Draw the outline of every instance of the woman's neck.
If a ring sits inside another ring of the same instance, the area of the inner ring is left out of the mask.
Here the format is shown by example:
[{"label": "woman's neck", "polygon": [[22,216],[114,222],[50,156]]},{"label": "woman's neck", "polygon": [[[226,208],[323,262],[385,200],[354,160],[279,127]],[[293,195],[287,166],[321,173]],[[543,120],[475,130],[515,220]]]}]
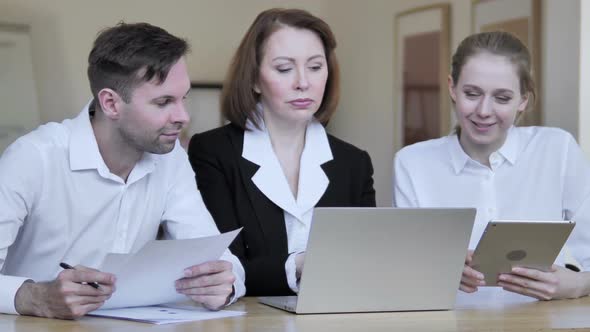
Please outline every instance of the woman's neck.
[{"label": "woman's neck", "polygon": [[273,150],[279,162],[289,185],[293,197],[297,200],[301,157],[305,144],[305,139],[307,126],[308,122],[294,123],[291,121],[283,121],[265,113],[263,116],[264,122],[267,129]]},{"label": "woman's neck", "polygon": [[491,167],[490,162],[490,158],[491,154],[499,150],[506,141],[506,137],[501,141],[490,144],[477,144],[465,138],[467,135],[459,135],[459,142],[462,148],[467,155],[472,159],[488,167]]},{"label": "woman's neck", "polygon": [[292,154],[293,153],[300,157],[305,144],[305,138],[308,122],[294,123],[290,121],[284,121],[266,113],[262,116],[270,138],[273,149],[277,155],[279,154],[283,155],[286,153]]}]

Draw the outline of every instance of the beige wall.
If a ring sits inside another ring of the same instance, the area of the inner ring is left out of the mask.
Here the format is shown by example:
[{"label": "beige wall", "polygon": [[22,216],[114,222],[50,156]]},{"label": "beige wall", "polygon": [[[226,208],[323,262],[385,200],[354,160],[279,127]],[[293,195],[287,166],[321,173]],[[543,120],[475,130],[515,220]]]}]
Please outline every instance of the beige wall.
[{"label": "beige wall", "polygon": [[548,126],[558,127],[568,130],[574,137],[578,137],[579,107],[578,103],[579,95],[580,23],[580,0],[545,0],[543,4],[543,34],[544,38],[542,63],[543,77],[543,86],[538,90],[541,95],[539,99],[543,106],[544,124]]},{"label": "beige wall", "polygon": [[590,157],[590,1],[581,1],[580,20],[581,25],[580,46],[581,51],[580,56],[580,72],[579,101],[579,142],[588,157]]},{"label": "beige wall", "polygon": [[90,96],[86,75],[87,57],[93,40],[100,29],[113,25],[122,20],[130,22],[137,21],[146,21],[164,28],[175,34],[186,38],[192,43],[193,51],[188,60],[192,80],[220,82],[223,78],[231,56],[244,32],[258,13],[264,9],[277,6],[288,6],[303,7],[317,14],[321,8],[322,1],[312,0],[283,1],[261,0],[180,0],[158,1],[122,0],[83,1],[73,0],[0,0],[0,22],[10,22],[27,23],[31,25],[33,49],[33,66],[36,78],[42,122],[57,121],[77,113]]},{"label": "beige wall", "polygon": [[[147,21],[165,28],[175,34],[186,37],[192,42],[194,50],[189,59],[189,68],[193,81],[221,81],[232,53],[245,30],[257,13],[266,8],[279,6],[305,8],[322,17],[332,26],[339,42],[338,53],[342,72],[342,96],[339,110],[329,127],[332,133],[368,151],[372,158],[375,169],[375,184],[378,206],[391,205],[391,181],[394,119],[392,107],[395,78],[393,74],[393,30],[395,14],[411,8],[441,2],[434,0],[284,0],[173,0],[169,1],[107,0],[93,2],[73,0],[0,0],[0,22],[30,23],[32,29],[33,63],[42,121],[56,121],[76,114],[90,96],[85,73],[87,55],[97,31],[122,19],[129,21]],[[570,61],[578,50],[574,40],[566,40],[580,23],[570,16],[579,6],[580,0],[544,0],[546,44],[543,49],[550,54],[544,59],[545,81],[554,84],[543,88],[541,100],[545,105],[547,124],[566,128],[576,135],[578,128],[578,98],[572,99],[571,89],[578,91],[578,76],[572,76],[576,70]],[[455,49],[459,42],[470,33],[471,16],[470,12],[471,0],[451,0],[451,48]]]},{"label": "beige wall", "polygon": [[[336,0],[325,15],[334,30],[339,42],[338,54],[342,71],[342,90],[341,107],[331,126],[333,133],[342,138],[368,150],[372,158],[375,169],[375,187],[377,191],[377,201],[379,206],[391,206],[391,183],[392,163],[394,152],[394,132],[393,93],[395,82],[393,75],[393,62],[394,18],[396,13],[419,6],[438,3],[438,1],[417,0],[407,1],[374,0],[370,1]],[[470,26],[470,0],[456,0],[451,2],[451,44],[454,49],[461,40],[469,34]]]}]

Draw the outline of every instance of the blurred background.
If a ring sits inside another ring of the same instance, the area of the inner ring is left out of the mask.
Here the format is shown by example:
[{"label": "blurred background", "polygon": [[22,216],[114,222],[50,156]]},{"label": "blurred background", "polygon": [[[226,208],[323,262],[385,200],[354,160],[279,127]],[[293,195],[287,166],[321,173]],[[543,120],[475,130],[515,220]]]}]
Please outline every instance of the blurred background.
[{"label": "blurred background", "polygon": [[244,33],[259,12],[271,7],[288,7],[303,8],[323,18],[332,27],[338,42],[337,54],[342,73],[340,106],[328,128],[329,132],[370,152],[375,169],[374,177],[378,206],[391,206],[391,172],[394,153],[405,144],[450,133],[454,121],[445,83],[449,70],[450,56],[461,40],[472,32],[493,29],[505,29],[514,32],[528,44],[535,57],[535,72],[539,78],[537,105],[523,124],[560,127],[573,134],[590,157],[590,0],[455,0],[449,1],[413,0],[180,0],[158,1],[120,0],[87,1],[83,0],[0,0],[0,152],[17,137],[44,123],[75,116],[91,97],[86,75],[87,57],[97,32],[122,20],[129,22],[145,21],[162,27],[174,34],[188,39],[192,46],[188,61],[191,80],[195,83],[190,105],[194,120],[184,137],[220,125],[217,96],[231,57]]}]

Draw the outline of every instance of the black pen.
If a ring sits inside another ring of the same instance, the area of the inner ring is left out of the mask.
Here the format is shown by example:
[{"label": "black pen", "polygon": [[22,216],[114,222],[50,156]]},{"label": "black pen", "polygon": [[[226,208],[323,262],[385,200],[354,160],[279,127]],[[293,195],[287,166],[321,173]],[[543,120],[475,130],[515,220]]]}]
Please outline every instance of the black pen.
[{"label": "black pen", "polygon": [[[61,261],[60,266],[64,269],[75,269],[74,267],[66,263],[62,262]],[[86,284],[96,289],[99,289],[99,284],[96,282],[87,282]]]}]

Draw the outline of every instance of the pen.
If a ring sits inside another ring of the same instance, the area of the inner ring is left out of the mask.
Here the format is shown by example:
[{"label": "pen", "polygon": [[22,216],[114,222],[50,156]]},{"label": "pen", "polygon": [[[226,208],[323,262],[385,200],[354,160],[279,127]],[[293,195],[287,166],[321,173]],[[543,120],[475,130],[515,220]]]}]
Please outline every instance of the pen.
[{"label": "pen", "polygon": [[[60,266],[64,269],[74,269],[74,267],[66,263],[62,262],[61,261]],[[96,289],[99,289],[99,284],[96,282],[88,282],[84,284],[86,284]]]}]

